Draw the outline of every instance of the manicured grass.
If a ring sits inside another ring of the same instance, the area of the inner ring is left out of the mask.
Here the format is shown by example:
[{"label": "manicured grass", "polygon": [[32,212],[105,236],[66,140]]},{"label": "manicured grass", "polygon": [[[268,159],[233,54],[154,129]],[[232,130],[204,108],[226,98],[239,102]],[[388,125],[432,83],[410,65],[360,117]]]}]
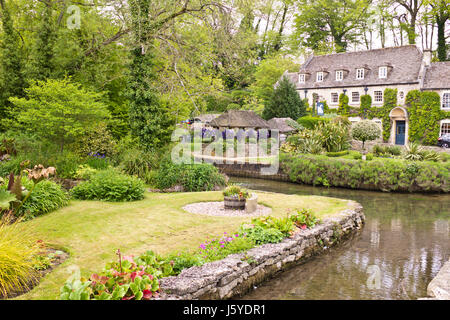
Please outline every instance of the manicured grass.
[{"label": "manicured grass", "polygon": [[[123,254],[139,254],[149,250],[163,254],[184,249],[195,249],[208,236],[212,237],[236,230],[242,222],[251,220],[250,218],[234,217],[213,217],[188,213],[182,210],[183,206],[189,203],[204,201],[223,201],[222,192],[203,192],[201,193],[186,193],[170,194],[146,193],[144,200],[130,203],[111,203],[92,201],[71,201],[69,206],[54,212],[25,223],[37,233],[45,241],[62,247],[69,251],[71,256],[64,264],[58,267],[41,280],[41,283],[30,292],[17,298],[20,299],[58,299],[59,290],[70,274],[69,270],[75,266],[80,268],[83,276],[88,277],[91,273],[100,271],[106,263],[116,258],[115,252],[119,248]],[[320,218],[340,212],[346,207],[346,201],[338,199],[315,196],[302,196],[257,192],[261,203],[273,208],[273,216],[285,216],[288,209],[303,208],[311,208]]]}]

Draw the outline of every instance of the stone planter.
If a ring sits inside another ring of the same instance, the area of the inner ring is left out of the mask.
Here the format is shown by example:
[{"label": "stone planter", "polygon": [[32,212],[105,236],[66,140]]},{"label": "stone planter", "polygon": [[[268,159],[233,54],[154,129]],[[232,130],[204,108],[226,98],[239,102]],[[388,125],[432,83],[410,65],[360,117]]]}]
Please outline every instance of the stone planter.
[{"label": "stone planter", "polygon": [[240,199],[236,197],[229,197],[226,196],[225,195],[224,200],[225,209],[238,210],[243,210],[245,209],[246,199]]}]

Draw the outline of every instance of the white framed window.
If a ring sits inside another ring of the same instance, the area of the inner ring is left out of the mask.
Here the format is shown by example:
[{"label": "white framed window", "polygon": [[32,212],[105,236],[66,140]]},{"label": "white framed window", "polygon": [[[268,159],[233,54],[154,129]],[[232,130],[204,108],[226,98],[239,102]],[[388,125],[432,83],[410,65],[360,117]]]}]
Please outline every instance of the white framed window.
[{"label": "white framed window", "polygon": [[319,82],[323,82],[323,76],[324,78],[323,73],[324,72],[317,72],[316,81]]},{"label": "white framed window", "polygon": [[364,68],[359,68],[361,69],[357,69],[356,72],[356,78],[357,80],[361,80],[364,79]]},{"label": "white framed window", "polygon": [[443,94],[442,99],[442,107],[443,109],[447,109],[450,108],[450,92],[447,92]]},{"label": "white framed window", "polygon": [[443,122],[442,121],[441,126],[440,136],[447,134],[450,134],[450,122]]},{"label": "white framed window", "polygon": [[385,66],[381,67],[379,67],[379,78],[382,79],[387,78],[387,67]]},{"label": "white framed window", "polygon": [[354,103],[358,103],[360,100],[360,96],[359,92],[352,92],[352,102]]},{"label": "white framed window", "polygon": [[404,92],[402,91],[400,91],[399,96],[400,100],[404,100],[405,96],[404,98]]},{"label": "white framed window", "polygon": [[334,104],[338,104],[339,100],[339,96],[338,93],[331,93],[331,102]]},{"label": "white framed window", "polygon": [[374,91],[374,102],[383,102],[383,91]]},{"label": "white framed window", "polygon": [[299,74],[299,83],[305,83],[306,77],[306,75],[304,74]]},{"label": "white framed window", "polygon": [[336,71],[336,81],[342,81],[343,79],[343,71]]}]

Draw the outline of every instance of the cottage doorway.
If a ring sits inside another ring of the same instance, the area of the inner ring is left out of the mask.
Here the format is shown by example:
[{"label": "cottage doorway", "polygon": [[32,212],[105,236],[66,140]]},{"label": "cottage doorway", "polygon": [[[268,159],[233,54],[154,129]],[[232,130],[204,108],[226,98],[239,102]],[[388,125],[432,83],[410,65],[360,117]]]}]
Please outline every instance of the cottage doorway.
[{"label": "cottage doorway", "polygon": [[398,145],[404,145],[405,143],[406,124],[406,121],[402,120],[397,120],[396,123],[396,129],[395,144]]},{"label": "cottage doorway", "polygon": [[400,145],[404,145],[408,143],[408,113],[406,109],[402,107],[397,107],[392,109],[390,113],[390,117],[392,126],[389,142],[393,144]]}]

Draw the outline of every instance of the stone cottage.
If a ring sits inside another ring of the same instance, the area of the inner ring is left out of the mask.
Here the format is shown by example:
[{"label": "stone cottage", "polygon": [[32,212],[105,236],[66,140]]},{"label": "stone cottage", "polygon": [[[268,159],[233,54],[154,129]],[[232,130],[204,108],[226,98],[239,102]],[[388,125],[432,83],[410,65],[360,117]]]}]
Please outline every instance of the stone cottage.
[{"label": "stone cottage", "polygon": [[[319,101],[326,101],[330,108],[338,108],[339,96],[342,92],[349,97],[349,106],[354,107],[360,107],[360,97],[365,94],[369,94],[372,98],[372,107],[382,106],[384,102],[384,89],[389,88],[398,89],[398,106],[391,111],[392,129],[389,142],[402,145],[408,142],[409,119],[407,110],[404,108],[406,96],[410,90],[434,91],[438,92],[441,98],[441,108],[450,112],[450,62],[431,62],[432,54],[430,50],[422,52],[415,44],[406,46],[394,47],[364,51],[340,53],[317,56],[310,56],[297,72],[284,74],[295,84],[301,98],[307,98],[310,106]],[[441,134],[450,133],[450,119],[445,119],[440,121]],[[360,117],[353,117],[349,120],[353,122],[359,121]],[[373,120],[381,125],[381,119],[373,119]]]}]

